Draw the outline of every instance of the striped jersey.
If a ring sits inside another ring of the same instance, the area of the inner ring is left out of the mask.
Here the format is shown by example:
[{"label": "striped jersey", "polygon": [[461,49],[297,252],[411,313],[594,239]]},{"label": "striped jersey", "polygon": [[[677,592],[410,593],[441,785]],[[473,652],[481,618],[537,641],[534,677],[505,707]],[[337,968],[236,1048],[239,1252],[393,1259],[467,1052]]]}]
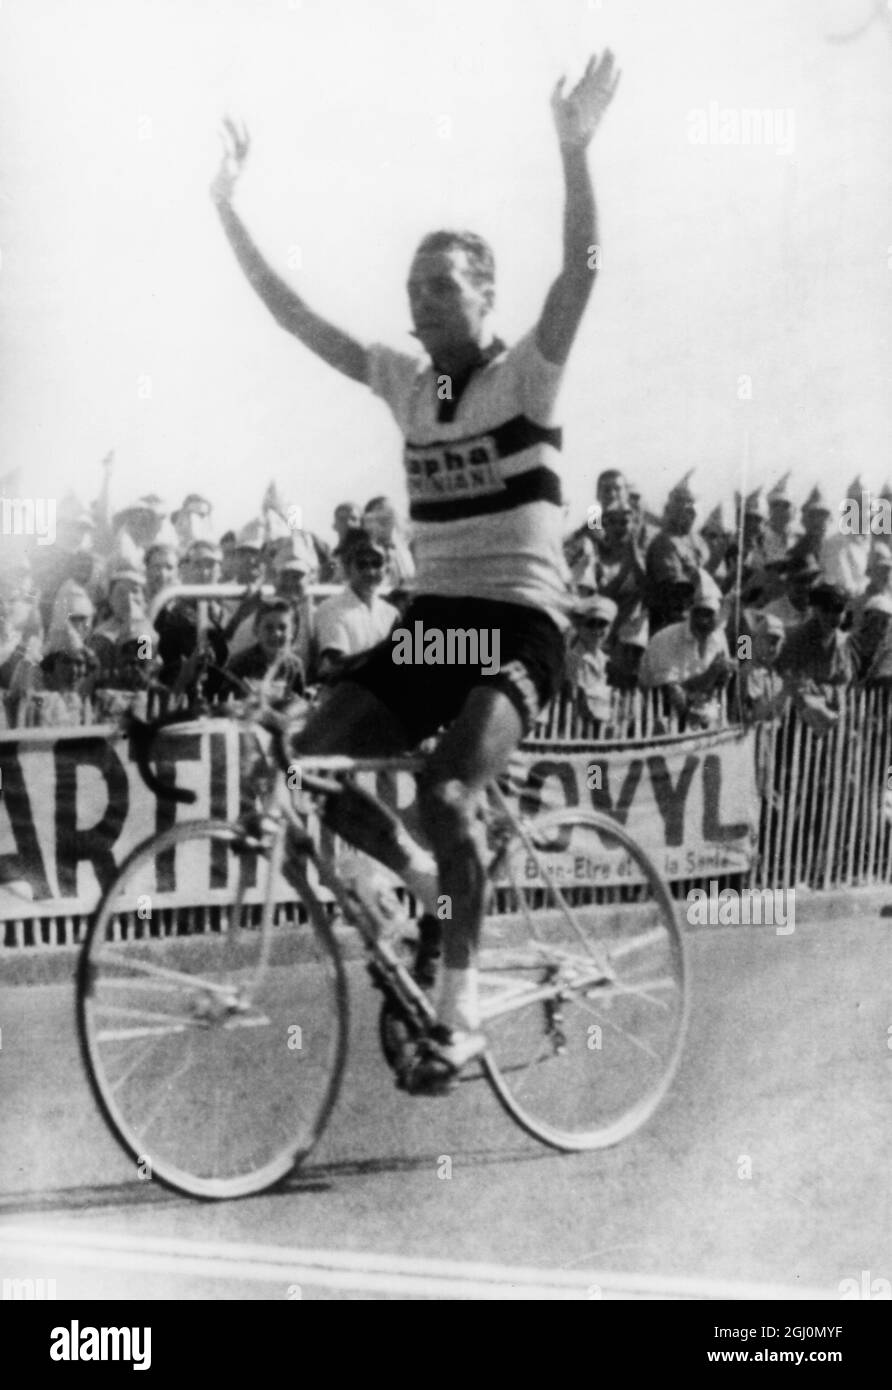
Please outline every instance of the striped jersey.
[{"label": "striped jersey", "polygon": [[554,423],[554,409],[564,368],[548,362],[538,350],[533,330],[510,349],[501,345],[472,376],[457,400],[444,408],[447,381],[426,358],[375,344],[369,350],[369,385],[389,406],[404,437],[404,458],[417,573],[415,587],[418,594],[477,598],[514,603],[544,610],[562,629],[567,626],[568,585],[562,546],[563,510],[559,458],[561,431]]}]

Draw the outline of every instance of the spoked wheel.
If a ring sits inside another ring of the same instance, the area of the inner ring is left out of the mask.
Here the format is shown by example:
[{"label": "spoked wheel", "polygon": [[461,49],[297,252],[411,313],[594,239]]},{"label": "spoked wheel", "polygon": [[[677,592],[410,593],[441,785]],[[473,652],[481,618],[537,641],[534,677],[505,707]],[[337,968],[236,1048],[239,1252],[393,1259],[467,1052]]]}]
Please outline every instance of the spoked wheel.
[{"label": "spoked wheel", "polygon": [[[279,877],[284,829],[264,838],[250,838],[242,828],[216,820],[181,824],[133,850],[102,900],[80,955],[77,988],[79,1035],[93,1089],[111,1127],[138,1165],[138,1174],[200,1198],[231,1198],[261,1191],[282,1178],[306,1156],[321,1133],[336,1097],[345,1058],[347,1004],[344,971],[329,927],[315,898],[298,914],[295,889]],[[207,886],[202,908],[177,906],[177,886]],[[265,904],[271,875],[274,890]]]},{"label": "spoked wheel", "polygon": [[[626,1137],[647,1120],[667,1092],[681,1056],[687,1018],[685,954],[672,901],[662,877],[637,843],[614,820],[596,813],[569,809],[545,814],[525,824],[523,837],[512,834],[493,868],[492,901],[482,934],[479,972],[481,1009],[490,1045],[483,1064],[504,1107],[530,1134],[562,1150],[603,1148]],[[605,903],[604,883],[619,884]]]}]

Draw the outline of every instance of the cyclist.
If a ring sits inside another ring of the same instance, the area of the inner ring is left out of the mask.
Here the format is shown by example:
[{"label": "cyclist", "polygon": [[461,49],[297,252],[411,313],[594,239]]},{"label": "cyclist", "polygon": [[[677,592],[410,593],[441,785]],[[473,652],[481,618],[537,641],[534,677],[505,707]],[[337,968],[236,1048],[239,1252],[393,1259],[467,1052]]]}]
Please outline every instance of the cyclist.
[{"label": "cyclist", "polygon": [[[416,566],[415,595],[401,621],[410,633],[476,632],[498,638],[499,665],[396,663],[390,638],[379,644],[346,676],[292,746],[296,754],[398,755],[447,724],[417,788],[420,822],[432,845],[439,873],[439,914],[448,919],[438,1005],[441,1029],[420,1051],[411,1090],[435,1095],[451,1089],[462,1067],[483,1051],[474,960],[485,904],[485,853],[477,810],[484,787],[505,771],[511,754],[561,682],[568,599],[561,543],[563,514],[558,465],[562,434],[553,421],[563,370],[590,294],[599,260],[596,210],[586,151],[620,79],[610,50],[591,58],[578,85],[566,96],[562,77],[551,94],[564,177],[563,262],[535,328],[510,349],[493,334],[494,262],[488,243],[472,232],[439,231],[424,237],[409,268],[408,293],[414,334],[424,352],[415,357],[379,345],[365,346],[314,312],[263,258],[232,205],[232,194],[249,150],[248,132],[226,119],[223,163],[211,190],[226,234],[248,279],[278,322],[332,367],[370,388],[389,405],[403,433]],[[335,829],[381,859],[422,893],[418,847],[381,806],[344,799],[330,810]]]}]

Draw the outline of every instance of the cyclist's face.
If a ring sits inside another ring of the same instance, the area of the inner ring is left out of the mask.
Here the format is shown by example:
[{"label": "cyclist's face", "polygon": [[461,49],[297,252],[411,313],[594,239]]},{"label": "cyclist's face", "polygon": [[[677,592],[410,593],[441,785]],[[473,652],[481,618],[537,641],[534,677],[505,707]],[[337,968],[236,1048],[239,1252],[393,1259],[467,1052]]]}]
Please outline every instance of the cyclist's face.
[{"label": "cyclist's face", "polygon": [[484,323],[493,303],[494,290],[491,283],[475,283],[466,252],[458,247],[447,251],[427,252],[416,257],[411,266],[408,283],[410,309],[416,335],[433,359],[445,350],[480,342]]}]

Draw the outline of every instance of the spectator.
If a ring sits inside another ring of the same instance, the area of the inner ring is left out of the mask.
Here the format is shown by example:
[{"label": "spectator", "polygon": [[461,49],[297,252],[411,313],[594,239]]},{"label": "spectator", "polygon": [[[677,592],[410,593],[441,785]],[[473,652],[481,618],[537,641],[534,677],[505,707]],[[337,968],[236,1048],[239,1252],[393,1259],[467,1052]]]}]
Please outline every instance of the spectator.
[{"label": "spectator", "polygon": [[98,661],[97,683],[103,685],[114,684],[116,679],[114,666],[118,642],[122,635],[129,634],[134,624],[141,622],[147,627],[145,612],[145,572],[126,562],[117,564],[109,576],[109,598],[110,618],[94,629],[88,643]]},{"label": "spectator", "polygon": [[563,552],[568,571],[568,585],[573,593],[582,596],[590,596],[597,592],[596,549],[593,534],[586,528],[580,528],[565,539],[563,546]]},{"label": "spectator", "polygon": [[176,535],[171,524],[165,521],[159,531],[155,540],[147,549],[145,555],[146,583],[146,598],[149,603],[165,588],[178,583],[179,549]]},{"label": "spectator", "polygon": [[575,603],[571,611],[572,631],[567,650],[566,669],[566,686],[577,708],[599,723],[606,723],[611,719],[613,699],[608,677],[608,663],[604,645],[617,617],[617,605],[610,599],[600,594]]},{"label": "spectator", "polygon": [[749,721],[773,720],[782,713],[787,697],[784,679],[777,668],[785,637],[785,626],[778,616],[757,613],[751,638],[752,648],[751,658],[740,662],[737,675],[744,715]]},{"label": "spectator", "polygon": [[385,574],[382,592],[389,594],[394,591],[405,591],[411,588],[415,577],[415,567],[410,548],[397,522],[396,512],[391,501],[386,496],[372,498],[366,505],[362,520],[363,529],[385,550]]},{"label": "spectator", "polygon": [[255,640],[251,645],[228,662],[226,671],[250,686],[268,682],[268,699],[280,707],[305,691],[304,669],[294,649],[294,626],[291,605],[283,597],[263,601],[253,617]]},{"label": "spectator", "polygon": [[237,535],[233,553],[232,570],[233,582],[247,587],[250,591],[240,600],[231,600],[224,607],[225,620],[223,631],[227,640],[230,659],[239,652],[247,649],[254,639],[254,619],[263,602],[260,591],[264,577],[264,557],[265,541],[263,524],[259,519],[248,523]]},{"label": "spectator", "polygon": [[700,531],[701,537],[707,548],[708,557],[704,566],[713,577],[724,593],[734,582],[734,572],[728,560],[731,537],[728,527],[727,509],[723,503],[719,503],[707,517]]},{"label": "spectator", "polygon": [[229,583],[234,582],[236,534],[234,530],[228,530],[222,536],[219,543],[221,554],[221,582]]},{"label": "spectator", "polygon": [[361,653],[387,638],[398,615],[397,609],[380,597],[378,591],[382,583],[386,558],[384,549],[362,530],[351,535],[342,549],[342,560],[347,578],[347,586],[343,593],[325,600],[316,610],[316,634],[319,653],[319,677],[328,683],[340,673],[348,659]]},{"label": "spectator", "polygon": [[768,520],[761,541],[761,553],[763,562],[767,565],[786,560],[789,551],[797,539],[798,533],[793,524],[793,503],[788,490],[789,471],[783,475],[769,492],[767,497],[768,507]]},{"label": "spectator", "polygon": [[646,597],[652,635],[668,624],[675,624],[683,620],[688,610],[699,571],[708,561],[708,552],[703,542],[692,533],[697,516],[695,499],[689,484],[690,471],[671,491],[667,500],[662,528],[648,546],[645,563],[647,587]]},{"label": "spectator", "polygon": [[719,624],[722,596],[715,582],[705,569],[700,569],[694,589],[689,613],[686,618],[662,629],[651,638],[640,667],[639,680],[642,688],[665,688],[668,703],[676,713],[689,716],[690,722],[704,726],[718,719],[718,693],[727,681],[733,669],[725,635]]},{"label": "spectator", "polygon": [[150,696],[161,689],[157,678],[160,668],[155,641],[146,621],[135,621],[129,628],[120,632],[110,668],[97,678],[94,690],[94,706],[99,720],[115,720],[125,712],[130,712],[143,719],[148,717]]},{"label": "spectator", "polygon": [[[177,697],[186,693],[192,701],[201,695],[207,669],[210,665],[223,667],[228,657],[228,647],[222,628],[223,613],[218,603],[208,600],[180,599],[161,612],[154,622],[158,637],[157,647],[161,662],[160,679]],[[182,564],[183,582],[192,585],[208,585],[217,582],[222,553],[213,541],[199,539],[192,542],[187,549]]]},{"label": "spectator", "polygon": [[795,542],[789,553],[789,559],[795,566],[809,554],[820,568],[825,537],[831,514],[819,487],[815,486],[801,509],[802,534]]},{"label": "spectator", "polygon": [[82,639],[67,623],[49,633],[45,653],[27,686],[19,707],[17,723],[22,727],[75,727],[94,722],[92,708],[86,691],[90,678],[90,670],[95,661]]},{"label": "spectator", "polygon": [[786,678],[788,688],[803,719],[819,732],[826,730],[838,717],[842,689],[853,681],[855,674],[855,661],[848,637],[840,630],[847,603],[846,594],[840,587],[823,582],[816,585],[811,592],[811,612],[804,622],[787,633],[778,668]]},{"label": "spectator", "polygon": [[[870,554],[867,573],[867,586],[864,592],[850,601],[853,632],[858,632],[867,602],[870,598],[892,594],[892,549],[882,541],[877,541]],[[873,612],[879,611],[875,605]]]},{"label": "spectator", "polygon": [[866,599],[857,631],[850,638],[851,647],[857,662],[860,681],[867,685],[892,689],[892,595],[885,592],[873,594]]},{"label": "spectator", "polygon": [[65,580],[59,589],[53,605],[50,626],[50,630],[58,629],[68,622],[83,640],[87,640],[93,625],[95,614],[95,608],[86,590],[71,580]]},{"label": "spectator", "polygon": [[301,662],[306,682],[315,683],[317,662],[316,615],[312,598],[307,591],[309,572],[307,560],[300,547],[295,552],[283,547],[276,557],[274,564],[274,582],[277,597],[287,601],[291,609],[294,628],[293,647]]},{"label": "spectator", "polygon": [[863,522],[863,529],[857,529],[851,533],[843,532],[836,527],[824,541],[821,554],[821,567],[826,581],[840,587],[851,599],[862,594],[867,587],[871,542],[869,529],[870,519],[860,517],[864,487],[859,475],[849,485],[846,500],[854,503],[856,508],[855,515]]},{"label": "spectator", "polygon": [[820,568],[811,553],[807,551],[798,560],[791,554],[786,570],[786,593],[768,603],[763,610],[766,614],[780,618],[787,633],[800,624],[806,619],[813,590],[822,577]]}]

